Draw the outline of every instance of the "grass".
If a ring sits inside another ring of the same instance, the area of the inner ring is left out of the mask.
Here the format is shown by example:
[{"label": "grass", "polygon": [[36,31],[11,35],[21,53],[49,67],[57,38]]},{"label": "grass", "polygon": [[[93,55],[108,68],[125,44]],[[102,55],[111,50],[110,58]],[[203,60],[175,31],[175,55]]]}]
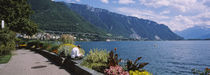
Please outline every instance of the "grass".
[{"label": "grass", "polygon": [[0,56],[0,64],[8,63],[12,55],[11,52],[10,54],[2,56]]}]

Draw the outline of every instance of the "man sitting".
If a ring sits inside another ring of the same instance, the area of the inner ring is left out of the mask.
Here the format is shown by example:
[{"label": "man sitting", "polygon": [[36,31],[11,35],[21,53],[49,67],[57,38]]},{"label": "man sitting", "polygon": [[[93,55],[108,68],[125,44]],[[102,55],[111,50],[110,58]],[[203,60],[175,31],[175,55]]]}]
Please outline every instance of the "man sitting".
[{"label": "man sitting", "polygon": [[79,59],[83,57],[83,55],[79,53],[80,44],[79,46],[78,44],[78,46],[73,48],[71,54],[71,58],[75,59],[79,58]]}]

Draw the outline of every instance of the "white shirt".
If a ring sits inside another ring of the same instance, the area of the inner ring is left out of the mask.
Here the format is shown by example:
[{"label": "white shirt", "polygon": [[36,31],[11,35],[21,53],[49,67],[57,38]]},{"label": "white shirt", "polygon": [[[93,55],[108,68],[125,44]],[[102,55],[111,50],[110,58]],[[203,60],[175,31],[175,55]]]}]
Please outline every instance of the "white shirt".
[{"label": "white shirt", "polygon": [[79,54],[79,48],[78,47],[74,47],[72,50],[71,54],[71,58],[75,58],[76,57],[81,56],[81,54]]}]

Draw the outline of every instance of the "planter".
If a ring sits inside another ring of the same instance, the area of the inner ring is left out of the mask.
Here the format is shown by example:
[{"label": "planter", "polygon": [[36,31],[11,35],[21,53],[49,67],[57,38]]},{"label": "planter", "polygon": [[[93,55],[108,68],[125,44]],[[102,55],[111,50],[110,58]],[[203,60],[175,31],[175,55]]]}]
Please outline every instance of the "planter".
[{"label": "planter", "polygon": [[51,61],[57,65],[61,66],[65,68],[65,70],[69,71],[70,73],[74,75],[74,74],[77,75],[103,75],[103,74],[91,69],[84,67],[80,65],[81,60],[74,60],[66,58],[67,59],[58,56],[56,53],[50,52],[46,50],[42,50],[38,49],[40,50],[36,49],[32,49],[32,51],[34,51],[49,59]]},{"label": "planter", "polygon": [[64,63],[63,64],[64,67],[68,69],[68,71],[69,71],[76,75],[103,75],[103,74],[91,69],[84,67],[80,65],[81,61],[82,60],[77,60],[65,59]]}]

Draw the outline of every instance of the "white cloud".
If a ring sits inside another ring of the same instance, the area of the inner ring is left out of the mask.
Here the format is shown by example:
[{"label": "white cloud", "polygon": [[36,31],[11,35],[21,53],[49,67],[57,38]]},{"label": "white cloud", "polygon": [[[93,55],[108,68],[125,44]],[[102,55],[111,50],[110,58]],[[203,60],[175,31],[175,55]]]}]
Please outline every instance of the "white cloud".
[{"label": "white cloud", "polygon": [[168,10],[163,10],[165,11],[160,12],[161,15],[168,14],[171,12]]},{"label": "white cloud", "polygon": [[[175,31],[179,31],[195,26],[201,26],[206,25],[210,26],[210,12],[206,11],[207,12],[203,12],[199,14],[190,16],[180,14],[178,15],[174,15],[176,16],[169,15],[168,14],[169,14],[174,11],[170,10],[165,10],[161,12],[158,14],[154,11],[146,9],[146,10],[131,8],[125,7],[121,7],[123,8],[118,8],[117,11],[123,14],[125,14],[131,16],[135,16],[135,17],[147,19],[155,21],[158,23],[164,24],[168,26],[171,30]],[[166,15],[167,13],[168,17],[167,15],[166,17]],[[206,20],[201,20],[204,19]]]},{"label": "white cloud", "polygon": [[78,2],[80,2],[80,0],[75,0]]},{"label": "white cloud", "polygon": [[[181,15],[175,16],[170,18],[169,21],[159,21],[159,23],[162,23],[168,26],[169,26],[170,29],[174,31],[176,30],[177,31],[181,31],[188,28],[195,26],[210,26],[210,15],[209,17],[210,13],[202,13],[194,16],[185,16]],[[202,20],[202,18],[208,18],[208,20]]]},{"label": "white cloud", "polygon": [[160,22],[167,25],[167,27],[168,25],[170,29],[174,31],[176,30],[179,31],[183,30],[187,28],[193,27],[195,23],[193,20],[186,16],[180,15],[173,17],[168,21]]},{"label": "white cloud", "polygon": [[101,2],[106,3],[106,4],[109,3],[109,0],[101,0]]},{"label": "white cloud", "polygon": [[131,0],[119,0],[119,4],[128,4],[135,3],[135,1]]},{"label": "white cloud", "polygon": [[139,0],[141,4],[152,7],[157,8],[162,7],[166,6],[164,7],[169,7],[174,8],[182,12],[190,11],[190,10],[192,11],[197,10],[201,10],[206,9],[206,6],[203,5],[204,1],[190,0]]},{"label": "white cloud", "polygon": [[167,6],[171,3],[167,0],[162,0],[155,2],[159,5]]},{"label": "white cloud", "polygon": [[192,19],[196,21],[196,23],[194,24],[201,25],[210,25],[210,12],[203,12],[203,13],[190,17]]},{"label": "white cloud", "polygon": [[153,12],[154,11],[146,10],[139,10],[134,8],[122,7],[123,8],[119,8],[116,10],[122,13],[122,14],[126,14],[132,16],[134,16],[140,18],[148,19],[152,20],[161,19],[169,19],[169,17],[167,16],[160,15]]},{"label": "white cloud", "polygon": [[167,0],[139,0],[141,4],[148,6],[155,7],[155,8],[163,6],[167,6],[171,3]]}]

